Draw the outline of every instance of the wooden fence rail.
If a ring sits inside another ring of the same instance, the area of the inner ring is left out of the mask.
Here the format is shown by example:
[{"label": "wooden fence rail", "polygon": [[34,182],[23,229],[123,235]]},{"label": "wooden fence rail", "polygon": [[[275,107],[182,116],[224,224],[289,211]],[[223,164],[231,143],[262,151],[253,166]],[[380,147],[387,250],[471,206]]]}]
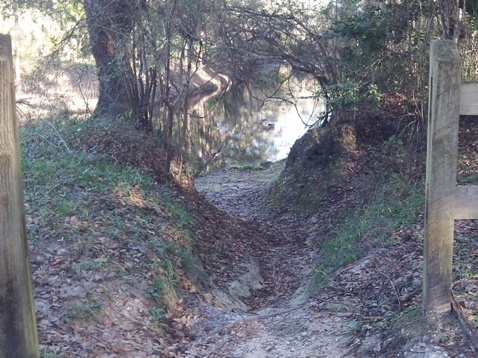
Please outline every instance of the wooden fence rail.
[{"label": "wooden fence rail", "polygon": [[451,308],[452,265],[454,233],[454,221],[460,219],[478,219],[478,186],[457,186],[457,170],[459,115],[478,115],[478,84],[461,84],[461,61],[457,45],[451,40],[432,41],[430,55],[429,109],[426,174],[425,236],[424,255],[423,306],[425,314],[432,315],[448,312]]},{"label": "wooden fence rail", "polygon": [[23,190],[21,174],[19,144],[15,110],[14,80],[11,41],[10,35],[0,35],[0,357],[10,357],[39,358],[39,351],[34,304],[33,303],[32,284],[25,226]]}]

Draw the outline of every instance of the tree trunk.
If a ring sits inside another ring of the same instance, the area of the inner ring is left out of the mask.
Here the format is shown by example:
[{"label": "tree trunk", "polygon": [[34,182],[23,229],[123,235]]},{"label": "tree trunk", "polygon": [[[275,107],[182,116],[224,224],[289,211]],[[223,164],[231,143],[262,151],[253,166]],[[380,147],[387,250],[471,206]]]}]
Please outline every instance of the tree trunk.
[{"label": "tree trunk", "polygon": [[162,102],[166,105],[167,113],[165,117],[163,132],[163,145],[167,155],[166,158],[166,168],[167,172],[170,172],[172,160],[174,155],[173,142],[173,133],[174,119],[176,100],[171,98],[171,85],[172,80],[171,78],[172,74],[171,61],[173,34],[173,28],[174,26],[172,18],[177,4],[177,0],[173,0],[171,7],[165,17],[164,24],[166,37],[165,42],[166,42],[165,51],[165,68],[164,83],[162,91]]},{"label": "tree trunk", "polygon": [[133,77],[125,52],[129,34],[132,28],[132,22],[131,7],[129,1],[125,0],[112,1],[108,0],[84,0],[83,2],[87,18],[87,22],[90,40],[91,51],[95,59],[99,84],[99,94],[98,103],[93,115],[106,115],[115,116],[123,114],[131,107],[128,94],[128,90]]}]

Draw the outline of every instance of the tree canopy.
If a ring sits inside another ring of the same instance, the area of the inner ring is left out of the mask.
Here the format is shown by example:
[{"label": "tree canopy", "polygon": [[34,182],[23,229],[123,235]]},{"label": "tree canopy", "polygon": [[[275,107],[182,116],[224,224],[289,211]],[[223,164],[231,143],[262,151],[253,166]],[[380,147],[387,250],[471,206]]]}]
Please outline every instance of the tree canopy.
[{"label": "tree canopy", "polygon": [[[71,37],[87,28],[89,35],[89,46],[83,46],[82,52],[90,51],[94,57],[99,84],[99,100],[94,114],[132,118],[140,128],[161,133],[162,143],[168,154],[168,163],[186,146],[189,116],[188,104],[192,95],[191,79],[204,66],[226,74],[235,82],[248,83],[254,80],[253,69],[262,64],[283,63],[296,70],[312,75],[317,81],[316,95],[325,98],[328,110],[318,120],[322,122],[356,117],[357,112],[377,109],[387,96],[397,98],[412,117],[422,120],[426,114],[429,44],[433,38],[453,38],[460,43],[464,60],[464,72],[467,80],[476,77],[477,68],[474,59],[476,51],[475,32],[477,2],[473,0],[464,1],[444,0],[425,2],[421,0],[383,1],[334,0],[329,2],[232,0],[225,1],[209,0],[120,0],[46,1],[10,0],[2,4],[6,14],[20,13],[22,9],[36,7],[74,25],[65,28],[64,37]],[[58,39],[58,46],[65,42]]]}]

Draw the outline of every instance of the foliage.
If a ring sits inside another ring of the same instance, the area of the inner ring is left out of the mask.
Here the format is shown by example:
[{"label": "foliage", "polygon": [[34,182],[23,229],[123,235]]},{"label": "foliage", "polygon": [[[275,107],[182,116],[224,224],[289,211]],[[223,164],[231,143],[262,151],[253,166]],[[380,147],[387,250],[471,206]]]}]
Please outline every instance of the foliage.
[{"label": "foliage", "polygon": [[[328,105],[320,124],[335,118],[350,119],[361,113],[376,110],[390,94],[406,100],[412,115],[423,118],[427,102],[428,66],[428,47],[431,39],[439,37],[443,22],[455,15],[445,0],[425,3],[419,0],[402,1],[370,1],[338,0],[324,4],[289,1],[230,1],[150,0],[137,3],[90,0],[88,1],[49,2],[42,11],[59,26],[51,36],[54,54],[83,54],[89,50],[93,51],[100,81],[98,106],[95,112],[128,118],[147,131],[156,131],[161,137],[161,142],[168,155],[167,166],[177,157],[181,161],[188,160],[188,151],[194,145],[189,138],[190,122],[189,104],[195,88],[194,79],[203,68],[220,68],[222,72],[247,86],[256,79],[253,69],[263,64],[286,63],[294,69],[314,76],[318,84],[317,96],[324,97]],[[460,38],[467,79],[477,75],[473,59],[476,52],[472,30],[460,23],[463,34]],[[42,76],[37,72],[28,83],[31,87],[57,80],[51,76]],[[83,81],[82,73],[93,74],[90,63],[77,64],[74,69],[80,73],[74,81]],[[90,103],[83,84],[78,87],[90,112]],[[473,3],[467,3],[468,21],[473,24]],[[50,71],[60,63],[49,56]],[[87,22],[91,47],[84,41]]]},{"label": "foliage", "polygon": [[423,7],[420,1],[394,2],[383,3],[379,2],[352,3],[338,2],[342,5],[334,9],[328,9],[330,27],[325,33],[325,37],[333,41],[335,48],[336,74],[334,82],[324,89],[330,99],[331,107],[339,111],[354,112],[377,108],[383,96],[390,93],[399,93],[414,101],[422,101],[426,98],[427,68],[427,48],[432,34],[430,25],[433,16],[430,7]]},{"label": "foliage", "polygon": [[[453,8],[452,1],[424,2],[420,0],[403,1],[373,1],[337,0],[315,9],[311,4],[307,5],[291,2],[277,2],[270,5],[248,2],[226,6],[227,21],[221,30],[224,37],[235,40],[223,44],[224,48],[221,54],[232,53],[228,57],[240,74],[246,72],[250,66],[261,61],[284,61],[294,68],[314,75],[320,86],[318,94],[326,99],[328,106],[324,119],[329,121],[331,112],[337,118],[350,118],[356,113],[377,109],[385,96],[392,94],[401,96],[414,105],[417,117],[423,119],[424,113],[421,109],[427,101],[428,91],[428,50],[431,39],[446,35],[443,29],[447,26],[464,29],[462,42],[468,50],[473,47],[468,27],[458,19],[458,8]],[[471,59],[475,50],[465,56]]]},{"label": "foliage", "polygon": [[45,56],[58,61],[70,61],[84,55],[87,41],[87,35],[85,28],[83,6],[77,1],[58,1],[43,1],[27,2],[15,1],[2,4],[8,9],[0,14],[0,32],[11,33],[13,38],[14,52],[19,51],[22,67],[22,75],[28,75],[35,66],[45,62]]}]

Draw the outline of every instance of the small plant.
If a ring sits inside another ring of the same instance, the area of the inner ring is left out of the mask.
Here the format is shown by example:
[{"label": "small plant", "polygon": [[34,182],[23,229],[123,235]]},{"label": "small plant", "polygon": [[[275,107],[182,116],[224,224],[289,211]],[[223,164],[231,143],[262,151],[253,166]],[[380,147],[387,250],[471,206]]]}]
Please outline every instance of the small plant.
[{"label": "small plant", "polygon": [[192,218],[187,209],[183,206],[173,201],[168,204],[168,209],[177,217],[178,221],[178,225],[179,227],[183,227],[191,223],[192,222]]},{"label": "small plant", "polygon": [[158,274],[154,279],[152,286],[146,290],[155,300],[157,302],[158,306],[151,311],[151,313],[155,319],[163,318],[165,309],[173,309],[174,305],[177,301],[177,297],[175,287],[177,283],[174,277],[175,275],[175,270],[170,260],[164,259],[163,260],[156,262]]},{"label": "small plant", "polygon": [[46,348],[44,350],[40,352],[40,357],[43,358],[62,358],[62,356],[51,352],[48,352]]},{"label": "small plant", "polygon": [[88,295],[86,304],[79,304],[71,308],[61,319],[62,322],[67,323],[77,319],[90,319],[97,320],[98,314],[104,303],[103,301],[95,299],[92,295]]},{"label": "small plant", "polygon": [[70,202],[62,201],[58,201],[56,205],[56,210],[55,210],[58,215],[60,215],[64,216],[71,213],[73,213],[77,210],[75,210],[76,206],[74,203]]},{"label": "small plant", "polygon": [[192,272],[193,268],[194,268],[193,259],[190,251],[184,248],[183,248],[179,250],[179,254],[181,267],[184,271],[189,273]]},{"label": "small plant", "polygon": [[475,183],[478,179],[478,173],[473,173],[469,174],[464,176],[465,177],[458,178],[458,183],[461,184],[466,184]]},{"label": "small plant", "polygon": [[105,260],[95,259],[87,259],[75,265],[75,270],[78,272],[86,270],[90,270],[94,271],[99,269],[105,265]]},{"label": "small plant", "polygon": [[150,312],[150,313],[153,317],[155,320],[160,321],[164,319],[165,317],[165,313],[163,308],[159,307],[154,307]]},{"label": "small plant", "polygon": [[407,326],[412,325],[423,318],[423,313],[421,307],[418,305],[414,305],[407,307],[403,310],[398,312],[390,312],[386,314],[385,318],[381,323],[379,329],[387,325],[402,326]]},{"label": "small plant", "polygon": [[447,343],[451,338],[451,335],[449,334],[441,334],[439,338],[439,342],[443,344],[443,343]]},{"label": "small plant", "polygon": [[349,334],[356,334],[360,333],[364,325],[362,324],[364,323],[358,320],[356,320],[351,323],[352,324],[348,327],[347,332],[348,330]]}]

